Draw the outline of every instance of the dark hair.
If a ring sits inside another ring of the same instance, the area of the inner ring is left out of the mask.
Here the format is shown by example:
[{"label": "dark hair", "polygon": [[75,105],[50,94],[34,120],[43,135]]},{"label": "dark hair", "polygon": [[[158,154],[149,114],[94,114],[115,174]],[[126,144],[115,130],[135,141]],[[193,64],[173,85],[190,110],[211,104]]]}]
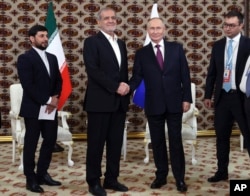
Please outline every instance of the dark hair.
[{"label": "dark hair", "polygon": [[28,32],[28,36],[34,36],[38,33],[37,32],[41,31],[45,31],[48,32],[47,28],[45,26],[39,25],[34,25],[33,28],[32,26]]},{"label": "dark hair", "polygon": [[239,24],[242,24],[244,21],[244,15],[237,10],[232,10],[228,12],[225,16],[225,18],[237,17],[239,21]]}]

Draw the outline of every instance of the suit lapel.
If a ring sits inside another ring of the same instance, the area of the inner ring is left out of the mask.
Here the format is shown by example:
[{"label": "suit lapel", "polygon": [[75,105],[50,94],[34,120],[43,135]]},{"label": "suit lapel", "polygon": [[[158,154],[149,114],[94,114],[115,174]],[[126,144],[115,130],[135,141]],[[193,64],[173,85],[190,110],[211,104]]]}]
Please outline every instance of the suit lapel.
[{"label": "suit lapel", "polygon": [[51,73],[47,75],[51,76],[49,77],[53,76],[53,71],[54,71],[52,66],[53,64],[52,59],[49,57],[51,57],[46,51],[45,55],[46,54],[48,60],[50,72]]},{"label": "suit lapel", "polygon": [[[159,68],[159,71],[162,71],[159,64],[154,50],[153,47],[152,43],[150,42],[146,47],[147,51],[148,50],[147,54],[148,52],[148,56],[151,60],[152,58],[154,62],[153,61],[153,65],[157,67],[158,70]],[[163,70],[165,66],[165,59],[164,57],[164,61]]]},{"label": "suit lapel", "polygon": [[168,62],[168,60],[172,59],[171,58],[169,50],[170,51],[171,50],[167,42],[164,40],[164,58],[163,71],[166,71],[167,66]]},{"label": "suit lapel", "polygon": [[[37,63],[38,68],[41,69],[45,74],[46,72],[46,74],[50,79],[50,77],[47,70],[46,66],[43,61],[39,54],[37,53],[35,49],[32,48],[31,52],[35,54],[31,56],[34,56],[34,61],[36,65]],[[51,63],[49,62],[49,66]],[[48,60],[49,61],[49,58]]]},{"label": "suit lapel", "polygon": [[[114,60],[115,63],[118,67],[119,69],[119,64],[114,51],[111,45],[103,33],[99,32],[98,35],[100,37],[103,42],[104,47],[108,50],[110,51],[110,55],[111,55],[113,60]],[[119,46],[120,50],[121,50],[120,44]]]},{"label": "suit lapel", "polygon": [[[121,51],[124,51],[123,45],[122,45],[120,40],[118,39],[117,41],[119,48],[121,56],[121,65],[120,66],[122,67],[124,63],[123,64],[124,60],[125,59],[126,59],[125,55],[124,57],[125,53]],[[119,67],[119,65],[117,59],[116,57],[116,60]]]}]

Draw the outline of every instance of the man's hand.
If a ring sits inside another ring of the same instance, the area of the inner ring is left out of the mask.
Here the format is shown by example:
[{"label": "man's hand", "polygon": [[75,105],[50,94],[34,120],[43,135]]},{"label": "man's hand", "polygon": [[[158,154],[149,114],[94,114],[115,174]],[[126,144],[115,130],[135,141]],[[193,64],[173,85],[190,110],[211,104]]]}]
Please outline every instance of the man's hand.
[{"label": "man's hand", "polygon": [[49,115],[55,108],[56,110],[59,100],[58,99],[58,95],[55,95],[51,97],[51,101],[50,104],[47,105],[45,113],[46,111]]},{"label": "man's hand", "polygon": [[183,102],[182,106],[183,104],[183,112],[187,112],[190,108],[190,103],[188,102]]},{"label": "man's hand", "polygon": [[211,99],[205,99],[204,102],[205,107],[210,109],[212,104],[211,101]]},{"label": "man's hand", "polygon": [[59,95],[55,95],[51,97],[52,99],[51,98],[51,103],[48,105],[51,105],[55,107],[57,107],[59,101],[58,96]]},{"label": "man's hand", "polygon": [[129,85],[123,82],[121,82],[116,92],[122,96],[124,96],[128,94],[130,90],[130,87],[128,86]]},{"label": "man's hand", "polygon": [[55,110],[53,109],[57,109],[55,107],[49,104],[50,105],[47,105],[45,112],[49,114]]}]

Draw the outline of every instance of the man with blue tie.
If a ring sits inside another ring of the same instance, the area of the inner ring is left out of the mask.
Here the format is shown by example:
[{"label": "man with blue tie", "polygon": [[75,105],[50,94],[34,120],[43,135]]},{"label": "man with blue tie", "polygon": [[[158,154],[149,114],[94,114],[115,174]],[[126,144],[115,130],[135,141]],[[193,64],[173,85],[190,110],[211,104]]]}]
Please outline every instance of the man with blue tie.
[{"label": "man with blue tie", "polygon": [[214,122],[216,137],[217,161],[217,170],[214,176],[208,178],[208,182],[216,182],[228,179],[228,170],[230,146],[230,138],[234,121],[236,121],[246,141],[247,139],[246,145],[249,155],[250,153],[250,148],[249,144],[250,137],[250,133],[248,129],[245,115],[243,109],[243,104],[244,94],[240,91],[239,86],[250,49],[250,39],[242,35],[241,32],[243,28],[243,16],[239,11],[232,10],[225,15],[223,27],[225,37],[215,42],[212,49],[211,57],[206,80],[204,105],[208,108],[211,108],[212,104],[212,100],[211,99],[214,91],[214,108],[215,106]]}]

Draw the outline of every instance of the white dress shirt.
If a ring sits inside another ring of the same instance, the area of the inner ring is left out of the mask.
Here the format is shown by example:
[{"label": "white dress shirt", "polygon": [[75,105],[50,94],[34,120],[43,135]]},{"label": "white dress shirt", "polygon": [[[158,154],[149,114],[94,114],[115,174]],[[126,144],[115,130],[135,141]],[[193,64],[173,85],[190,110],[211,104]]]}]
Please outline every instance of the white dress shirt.
[{"label": "white dress shirt", "polygon": [[[46,50],[41,50],[35,47],[33,47],[37,52],[41,58],[44,63],[49,75],[50,75],[50,71],[49,64],[45,51]],[[52,99],[51,96],[47,102],[47,104],[50,104]]]},{"label": "white dress shirt", "polygon": [[121,55],[118,43],[117,41],[118,39],[116,35],[114,35],[114,37],[111,36],[103,31],[101,31],[108,40],[112,47],[115,53],[116,57],[118,61],[119,67],[121,66]]},{"label": "white dress shirt", "polygon": [[46,50],[41,50],[35,47],[33,47],[37,52],[43,61],[47,70],[49,75],[50,75],[50,71],[49,64],[45,51]]},{"label": "white dress shirt", "polygon": [[165,52],[164,43],[163,39],[157,44],[153,42],[151,42],[153,47],[153,49],[155,53],[156,56],[157,50],[156,45],[160,45],[160,47],[159,48],[162,54],[163,60],[164,62],[164,58]]},{"label": "white dress shirt", "polygon": [[232,39],[228,38],[227,39],[227,43],[225,49],[224,60],[225,58],[224,62],[226,68],[227,53],[226,55],[228,46],[229,43],[229,40],[233,40],[232,47],[233,45],[233,53],[232,60],[231,77],[231,85],[232,89],[236,89],[235,77],[236,69],[236,63],[238,51],[239,41],[240,41],[241,33],[240,33]]}]

